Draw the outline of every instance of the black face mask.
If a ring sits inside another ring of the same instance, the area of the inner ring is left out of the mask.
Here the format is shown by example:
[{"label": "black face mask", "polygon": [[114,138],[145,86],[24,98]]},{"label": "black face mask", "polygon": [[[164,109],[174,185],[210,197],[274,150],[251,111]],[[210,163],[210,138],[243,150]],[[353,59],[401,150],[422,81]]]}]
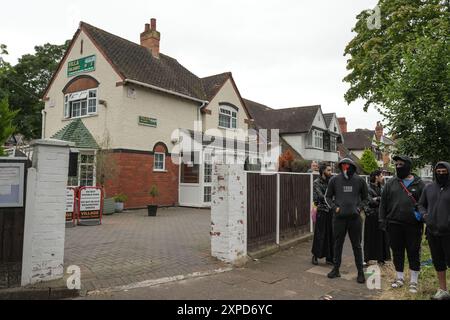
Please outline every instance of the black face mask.
[{"label": "black face mask", "polygon": [[401,179],[406,179],[411,173],[411,165],[407,163],[406,163],[401,167],[397,167],[396,169],[397,173],[397,177]]},{"label": "black face mask", "polygon": [[449,180],[449,175],[448,173],[446,174],[436,174],[436,180],[439,185],[444,186],[448,184]]}]

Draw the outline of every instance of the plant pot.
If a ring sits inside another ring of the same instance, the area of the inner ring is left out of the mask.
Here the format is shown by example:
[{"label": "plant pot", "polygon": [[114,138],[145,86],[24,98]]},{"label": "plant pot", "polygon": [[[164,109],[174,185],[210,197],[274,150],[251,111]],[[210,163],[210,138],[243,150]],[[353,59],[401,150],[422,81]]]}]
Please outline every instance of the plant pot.
[{"label": "plant pot", "polygon": [[114,198],[105,198],[104,201],[103,211],[103,215],[111,215],[115,213],[115,202]]},{"label": "plant pot", "polygon": [[115,205],[115,212],[119,213],[123,212],[124,208],[124,203],[120,202],[116,202]]},{"label": "plant pot", "polygon": [[158,207],[157,205],[149,205],[147,206],[148,210],[148,216],[155,216],[157,215],[157,211]]}]

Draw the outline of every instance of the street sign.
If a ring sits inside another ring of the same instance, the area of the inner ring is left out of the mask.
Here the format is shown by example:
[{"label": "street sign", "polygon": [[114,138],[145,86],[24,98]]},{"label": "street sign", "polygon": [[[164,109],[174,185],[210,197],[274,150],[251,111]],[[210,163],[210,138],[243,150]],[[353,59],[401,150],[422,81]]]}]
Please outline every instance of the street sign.
[{"label": "street sign", "polygon": [[101,188],[97,187],[82,187],[79,192],[78,209],[78,225],[88,226],[99,225],[101,224],[103,207],[103,193]]},{"label": "street sign", "polygon": [[156,128],[158,123],[157,119],[141,116],[139,118],[139,125],[147,126]]},{"label": "street sign", "polygon": [[93,56],[86,57],[72,61],[71,60],[68,64],[68,69],[67,73],[69,78],[70,77],[81,73],[86,73],[90,72],[95,71],[96,59],[96,55],[91,55]]}]

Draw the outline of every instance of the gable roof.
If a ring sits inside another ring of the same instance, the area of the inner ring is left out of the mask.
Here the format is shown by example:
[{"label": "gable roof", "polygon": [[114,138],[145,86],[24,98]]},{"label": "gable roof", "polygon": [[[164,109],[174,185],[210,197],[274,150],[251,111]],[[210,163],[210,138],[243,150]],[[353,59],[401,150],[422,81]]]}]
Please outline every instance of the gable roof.
[{"label": "gable roof", "polygon": [[373,143],[373,139],[375,135],[375,131],[358,129],[355,132],[351,132],[343,133],[344,142],[345,146],[348,150],[364,150],[368,148],[371,148]]},{"label": "gable roof", "polygon": [[333,120],[333,117],[337,114],[333,113],[327,113],[329,114],[324,114],[324,117],[327,128],[329,128],[332,120]]},{"label": "gable roof", "polygon": [[206,93],[206,98],[210,101],[213,99],[223,86],[227,80],[231,77],[231,72],[226,72],[228,73],[224,73],[207,77],[200,79],[204,89],[205,95]]},{"label": "gable roof", "polygon": [[81,119],[76,119],[70,123],[50,138],[55,139],[66,141],[74,142],[77,148],[92,149],[99,149],[98,145],[94,138],[88,129],[86,128]]},{"label": "gable roof", "polygon": [[47,87],[44,96],[45,101],[49,89],[57,75],[66,61],[68,55],[81,31],[85,32],[86,34],[121,78],[123,81],[128,80],[149,85],[154,87],[163,89],[190,98],[197,100],[206,101],[214,97],[228,79],[232,79],[232,74],[229,72],[207,77],[201,79],[183,66],[175,59],[161,53],[158,58],[153,57],[149,49],[84,22],[81,22],[79,28],[73,37],[70,45],[58,68]]},{"label": "gable roof", "polygon": [[300,107],[283,109],[272,109],[262,104],[249,100],[244,99],[248,110],[255,122],[256,127],[262,129],[279,129],[281,134],[309,132],[314,122],[314,120],[321,107],[319,105],[313,106]]}]

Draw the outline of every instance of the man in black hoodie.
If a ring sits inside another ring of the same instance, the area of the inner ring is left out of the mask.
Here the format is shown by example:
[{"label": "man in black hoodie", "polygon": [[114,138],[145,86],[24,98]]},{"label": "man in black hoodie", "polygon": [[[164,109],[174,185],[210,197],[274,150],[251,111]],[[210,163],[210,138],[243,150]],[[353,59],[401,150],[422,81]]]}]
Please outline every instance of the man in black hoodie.
[{"label": "man in black hoodie", "polygon": [[363,208],[367,204],[368,198],[368,187],[366,182],[356,174],[356,165],[351,159],[344,159],[338,164],[342,174],[331,178],[326,194],[326,201],[331,210],[334,214],[333,221],[333,230],[335,242],[334,255],[334,269],[327,275],[331,279],[340,277],[339,271],[341,264],[343,246],[348,232],[352,245],[355,259],[355,263],[358,270],[358,276],[357,281],[362,284],[365,283],[365,278],[363,266],[362,239],[362,219],[360,214]]},{"label": "man in black hoodie", "polygon": [[411,272],[411,278],[409,289],[410,293],[417,293],[418,289],[418,280],[420,272],[420,252],[422,240],[423,228],[422,218],[418,208],[418,203],[425,186],[424,182],[419,177],[412,175],[412,160],[406,156],[397,156],[393,158],[396,165],[397,176],[389,180],[386,184],[381,197],[380,211],[379,220],[381,229],[387,230],[393,255],[393,260],[397,274],[396,280],[392,284],[392,288],[399,288],[404,286],[404,273],[405,251],[407,252],[408,259]]},{"label": "man in black hoodie", "polygon": [[446,277],[446,273],[447,267],[450,267],[450,174],[450,164],[446,162],[439,162],[435,168],[435,182],[427,186],[424,191],[420,200],[419,208],[425,219],[427,229],[426,233],[431,253],[434,266],[437,272],[440,286],[433,299],[438,300],[445,300],[450,299],[450,295],[447,290]]}]

